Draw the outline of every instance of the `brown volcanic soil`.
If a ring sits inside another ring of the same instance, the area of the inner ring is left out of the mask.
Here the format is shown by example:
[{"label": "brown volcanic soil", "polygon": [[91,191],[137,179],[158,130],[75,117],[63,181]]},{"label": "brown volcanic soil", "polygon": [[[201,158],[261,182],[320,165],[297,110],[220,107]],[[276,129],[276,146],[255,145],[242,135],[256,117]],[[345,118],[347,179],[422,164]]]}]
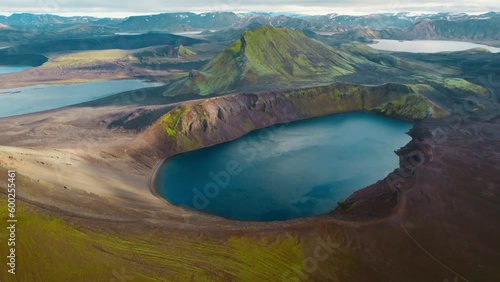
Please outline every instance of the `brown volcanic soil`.
[{"label": "brown volcanic soil", "polygon": [[134,78],[155,77],[159,80],[163,77],[168,77],[180,72],[177,70],[166,70],[150,69],[129,64],[122,64],[114,62],[104,64],[83,66],[77,67],[59,67],[41,66],[26,70],[22,72],[4,74],[0,76],[2,81],[0,89],[7,88],[13,88],[41,84],[62,84],[106,80]]},{"label": "brown volcanic soil", "polygon": [[[110,128],[110,124],[123,125],[134,118],[164,113],[173,107],[175,103],[163,105],[132,103],[112,104],[111,98],[44,113],[2,119],[0,125],[0,164],[2,176],[6,169],[15,168],[19,175],[19,198],[38,210],[76,221],[80,224],[97,225],[101,228],[124,228],[136,231],[151,227],[177,232],[193,232],[214,236],[229,234],[256,236],[289,232],[298,235],[304,242],[305,256],[314,254],[315,238],[332,236],[339,243],[333,254],[319,264],[319,271],[312,272],[307,278],[314,281],[330,281],[335,277],[343,281],[452,281],[500,281],[500,273],[498,269],[500,242],[498,238],[500,227],[497,223],[500,210],[498,205],[500,182],[500,119],[497,113],[468,119],[452,117],[440,120],[429,120],[418,123],[412,133],[414,141],[400,151],[402,171],[396,171],[389,178],[356,193],[331,214],[315,218],[298,219],[284,222],[238,222],[180,209],[153,195],[148,188],[152,170],[151,164],[158,163],[157,157],[145,156],[141,164],[129,157],[127,150],[137,137],[135,129]],[[364,268],[352,269],[343,259],[345,253],[353,254]],[[414,174],[406,173],[414,167]]]},{"label": "brown volcanic soil", "polygon": [[207,43],[198,43],[188,48],[197,54],[192,57],[167,58],[163,55],[154,53],[142,56],[140,61],[137,57],[142,52],[154,51],[158,46],[132,50],[120,50],[116,49],[66,52],[47,53],[48,61],[40,66],[20,72],[4,74],[0,75],[0,89],[20,87],[41,84],[61,84],[105,80],[135,78],[153,79],[159,81],[168,81],[181,72],[199,68],[209,59],[217,55],[223,48],[221,44]]}]

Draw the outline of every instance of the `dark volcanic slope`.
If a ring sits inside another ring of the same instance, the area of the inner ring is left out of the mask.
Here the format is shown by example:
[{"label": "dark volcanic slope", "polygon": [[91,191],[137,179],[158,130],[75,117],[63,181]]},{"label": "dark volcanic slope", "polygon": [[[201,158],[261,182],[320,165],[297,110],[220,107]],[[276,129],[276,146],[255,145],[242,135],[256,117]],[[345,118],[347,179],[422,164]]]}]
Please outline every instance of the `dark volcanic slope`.
[{"label": "dark volcanic slope", "polygon": [[53,52],[69,51],[90,50],[119,49],[125,49],[127,50],[159,45],[181,45],[188,46],[202,42],[201,40],[180,36],[170,34],[152,33],[146,33],[148,34],[134,35],[130,36],[124,35],[106,36],[90,38],[76,39],[58,39],[49,41],[30,43],[2,50],[0,50],[0,56],[11,54],[41,54]]},{"label": "dark volcanic slope", "polygon": [[42,55],[34,54],[14,54],[10,55],[2,54],[0,52],[0,65],[11,65],[32,66],[39,66],[43,64],[48,61],[48,58]]},{"label": "dark volcanic slope", "polygon": [[444,20],[429,20],[416,23],[413,27],[403,30],[390,30],[384,33],[392,38],[403,39],[455,39],[484,41],[495,40],[500,40],[500,17],[495,17],[489,20],[477,19],[469,19],[452,21]]},{"label": "dark volcanic slope", "polygon": [[240,21],[241,17],[231,12],[215,12],[198,14],[186,12],[184,13],[166,13],[154,15],[140,16],[134,16],[128,18],[118,25],[123,30],[143,31],[158,30],[167,30],[171,32],[180,31],[184,31],[193,29],[217,29],[226,28],[234,25]]},{"label": "dark volcanic slope", "polygon": [[432,20],[428,19],[415,22],[412,26],[405,28],[386,27],[381,29],[377,29],[362,27],[355,29],[350,29],[344,32],[335,34],[326,38],[333,41],[359,41],[363,42],[370,41],[377,38],[387,39],[410,40],[459,40],[490,43],[497,45],[500,38],[500,17],[496,14],[494,17],[486,19],[474,19],[468,18],[455,20],[437,19]]}]

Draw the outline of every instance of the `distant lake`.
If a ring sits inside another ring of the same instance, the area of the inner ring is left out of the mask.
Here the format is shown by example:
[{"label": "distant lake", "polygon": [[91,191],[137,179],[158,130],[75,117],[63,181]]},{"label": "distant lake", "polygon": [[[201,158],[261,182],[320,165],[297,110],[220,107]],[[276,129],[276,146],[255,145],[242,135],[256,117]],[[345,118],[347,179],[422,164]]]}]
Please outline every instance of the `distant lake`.
[{"label": "distant lake", "polygon": [[[174,32],[170,34],[179,35],[197,35],[202,33],[204,31],[186,31],[182,32]],[[115,35],[118,35],[133,36],[147,34],[147,33],[128,32],[127,32],[118,32],[120,33],[115,33]],[[212,32],[217,31],[215,30],[209,30]]]},{"label": "distant lake", "polygon": [[31,66],[4,66],[0,65],[0,74],[4,74],[9,73],[18,72],[29,69],[34,68]]},{"label": "distant lake", "polygon": [[377,39],[375,40],[378,43],[372,44],[367,45],[373,48],[380,50],[403,52],[424,53],[450,52],[467,50],[475,48],[483,48],[488,50],[494,53],[500,52],[500,48],[484,45],[467,42],[456,41],[434,40],[417,40],[405,41]]},{"label": "distant lake", "polygon": [[[186,31],[182,32],[176,32],[171,34],[183,36],[196,35],[202,34],[205,31]],[[217,30],[208,30],[211,32],[215,32],[219,30]]]},{"label": "distant lake", "polygon": [[25,87],[6,89],[0,89],[0,117],[5,117],[44,111],[85,102],[102,98],[123,92],[132,90],[136,90],[149,87],[160,86],[160,83],[145,82],[140,80],[117,80],[115,81],[104,81],[83,83],[60,85],[40,85]]},{"label": "distant lake", "polygon": [[183,32],[175,32],[171,34],[178,35],[197,35],[202,33],[204,31],[187,31]]},{"label": "distant lake", "polygon": [[272,221],[326,214],[336,207],[338,201],[342,201],[355,191],[382,179],[399,166],[399,157],[393,152],[407,143],[412,139],[405,133],[412,127],[411,123],[406,122],[368,113],[346,113],[331,116],[301,121],[260,130],[248,134],[236,140],[218,145],[175,156],[165,161],[158,171],[156,185],[158,193],[172,204],[231,219],[258,221]]},{"label": "distant lake", "polygon": [[145,33],[137,33],[125,32],[121,32],[119,33],[115,33],[115,35],[119,35],[132,36],[141,35]]}]

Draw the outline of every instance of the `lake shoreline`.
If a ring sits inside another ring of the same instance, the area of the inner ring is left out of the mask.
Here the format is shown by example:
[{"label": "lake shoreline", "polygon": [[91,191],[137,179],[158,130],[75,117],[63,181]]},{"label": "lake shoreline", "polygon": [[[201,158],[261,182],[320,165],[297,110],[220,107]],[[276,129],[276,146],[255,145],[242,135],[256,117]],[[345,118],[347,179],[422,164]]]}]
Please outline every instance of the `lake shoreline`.
[{"label": "lake shoreline", "polygon": [[[99,145],[100,149],[90,155],[84,151],[68,151],[59,145],[55,144],[53,149],[48,151],[42,147],[30,153],[42,154],[52,159],[48,154],[65,154],[64,159],[77,159],[81,166],[91,160],[92,166],[104,168],[113,164],[113,173],[120,176],[114,180],[128,185],[130,189],[137,190],[129,185],[136,183],[144,183],[147,188],[141,192],[142,196],[131,198],[141,210],[161,214],[169,214],[169,218],[179,218],[173,221],[168,220],[160,224],[159,218],[155,220],[155,225],[159,224],[182,229],[186,228],[191,229],[193,223],[202,224],[204,229],[220,228],[224,227],[230,229],[251,225],[253,230],[266,230],[274,223],[278,223],[284,227],[300,226],[305,222],[315,221],[320,222],[337,222],[341,224],[357,224],[368,225],[377,224],[396,216],[402,208],[399,200],[405,192],[410,190],[413,177],[404,180],[398,189],[399,193],[387,189],[388,179],[395,175],[400,167],[383,179],[369,186],[358,190],[350,195],[346,200],[347,206],[339,206],[331,212],[322,216],[307,217],[275,222],[238,221],[190,210],[185,210],[169,203],[166,199],[160,196],[156,190],[154,182],[158,169],[165,160],[150,156],[142,160],[138,168],[136,159],[129,156],[124,146],[112,141],[108,146]],[[414,144],[416,139],[426,138],[428,131],[421,128],[422,123],[418,122],[412,132],[412,140],[397,152],[401,159],[405,156],[401,152],[419,147]],[[31,162],[25,159],[30,165],[30,175],[21,175],[36,181],[37,176],[47,170],[42,167],[52,164],[39,165],[37,161],[44,158],[37,157]],[[107,188],[97,186],[89,190],[90,187],[80,186],[82,190],[107,198],[106,194],[102,194]],[[7,147],[0,147],[2,152],[10,152],[10,155],[17,155],[22,157],[24,151],[13,148],[6,151]],[[52,113],[43,113],[41,114],[34,114],[29,118],[42,119]],[[393,203],[389,205],[380,205],[381,195]],[[75,211],[73,207],[65,212],[64,204],[57,213],[61,215],[67,214],[71,210]],[[128,133],[122,132],[124,141],[136,139]],[[120,212],[113,217],[117,216],[123,220],[130,220],[129,216]],[[94,215],[80,213],[79,217],[93,219]],[[18,117],[6,118],[6,120],[23,120],[24,116]],[[83,174],[95,175],[95,168]],[[79,186],[68,185],[71,191]],[[70,113],[70,109],[56,110]],[[351,208],[358,201],[356,210]],[[190,219],[191,223],[184,222],[186,218]],[[438,119],[430,124],[440,123]],[[28,201],[40,202],[34,198]],[[63,167],[68,165],[53,163]],[[38,205],[45,206],[42,200]],[[125,171],[137,171],[131,174]],[[49,172],[54,171],[49,166]],[[4,157],[0,156],[0,163]],[[12,164],[17,168],[16,162]],[[74,170],[72,165],[69,169]],[[147,207],[143,205],[148,202]],[[370,212],[366,213],[367,208]]]},{"label": "lake shoreline", "polygon": [[[143,240],[145,235],[154,234],[164,242],[166,238],[185,238],[189,244],[196,244],[195,238],[215,240],[222,246],[235,238],[252,238],[259,242],[266,240],[281,242],[282,238],[295,238],[300,242],[310,242],[314,245],[318,238],[330,239],[342,252],[382,266],[379,261],[381,257],[399,265],[424,265],[432,273],[443,272],[442,278],[450,274],[415,245],[415,241],[425,244],[428,233],[436,240],[438,246],[424,245],[427,253],[438,254],[444,245],[453,250],[452,245],[463,242],[474,242],[467,251],[468,257],[494,260],[494,256],[482,251],[483,247],[494,246],[497,238],[481,236],[491,231],[491,224],[498,216],[494,187],[485,182],[482,187],[477,187],[477,178],[483,178],[498,183],[497,170],[491,164],[500,162],[493,142],[499,138],[500,119],[491,112],[477,113],[474,119],[465,119],[456,127],[453,117],[441,119],[427,119],[416,123],[411,133],[412,141],[399,154],[419,150],[429,157],[415,169],[415,174],[401,181],[394,193],[387,185],[387,178],[355,193],[346,200],[346,204],[327,215],[279,222],[245,222],[228,220],[179,208],[155,196],[148,188],[149,176],[160,159],[156,154],[145,155],[140,159],[131,156],[131,145],[155,150],[155,144],[143,136],[139,138],[136,129],[108,128],[110,124],[132,114],[140,116],[158,111],[163,112],[175,109],[178,103],[170,106],[145,104],[135,105],[125,104],[113,105],[113,96],[81,105],[31,115],[1,119],[0,128],[0,173],[5,175],[8,169],[16,169],[18,176],[16,184],[20,187],[18,197],[19,204],[31,214],[28,218],[43,216],[57,220],[86,234],[93,231],[122,238],[137,236]],[[465,269],[460,274],[477,281],[483,273],[476,269]],[[446,133],[446,140],[436,141],[432,134],[437,128]],[[460,211],[480,209],[482,213],[472,213],[464,218]],[[412,250],[411,258],[401,255],[400,250]],[[304,257],[313,255],[313,249],[304,249]],[[461,232],[445,227],[450,223],[460,228]],[[393,275],[394,267],[385,270],[388,275]],[[165,101],[152,95],[148,99]],[[406,272],[397,277],[406,278]],[[127,126],[126,120],[119,125]],[[397,170],[393,174],[400,176]]]},{"label": "lake shoreline", "polygon": [[163,84],[134,79],[124,79],[120,80],[116,80],[93,82],[65,84],[52,85],[42,84],[24,87],[6,89],[0,90],[0,100],[5,108],[0,108],[2,114],[0,117],[8,117],[48,111],[60,108],[72,106],[97,100],[116,95],[128,89],[132,92],[140,93],[148,91],[144,89],[163,86]]},{"label": "lake shoreline", "polygon": [[[162,195],[169,202],[177,206],[189,206],[189,210],[196,210],[226,218],[244,221],[280,221],[298,218],[325,215],[334,210],[338,201],[343,201],[352,193],[385,177],[384,171],[393,171],[399,164],[397,155],[386,156],[408,143],[411,139],[405,133],[414,125],[399,119],[389,118],[383,115],[366,111],[350,111],[273,125],[249,132],[234,140],[220,143],[181,154],[175,154],[164,160],[161,166],[155,166],[154,174],[157,180],[150,185],[156,184],[155,195]],[[203,193],[204,185],[214,180],[208,177],[210,169],[213,172],[226,172],[230,180],[228,186],[219,186],[217,197],[203,200],[209,205],[202,209],[197,208],[193,201],[202,201],[207,195]],[[371,157],[365,155],[359,159],[349,161],[347,150],[353,146],[377,155],[376,159],[384,161],[375,166]],[[331,195],[320,199],[312,196],[306,199],[314,208],[293,208],[295,202],[306,201],[303,197],[313,191],[317,193],[325,193]],[[299,154],[312,159],[325,163],[312,170],[297,159]],[[318,146],[325,149],[327,154],[332,154],[345,161],[330,162],[332,159],[309,149]],[[231,189],[237,189],[239,194],[246,194],[245,199],[254,199],[247,204],[227,204],[239,202],[239,197],[231,193]],[[354,166],[367,172],[354,177],[350,175],[346,167]],[[226,168],[229,161],[238,164],[238,171],[235,175]],[[170,169],[176,169],[175,177],[171,176],[166,166],[173,166],[168,161],[174,159],[178,163]],[[295,176],[303,173],[309,176],[310,181],[299,179],[291,180]],[[276,181],[286,188],[267,187],[266,183]],[[380,133],[384,132],[393,138],[378,138],[374,130]],[[280,200],[276,193],[282,195],[286,193],[291,198],[286,201]],[[197,187],[202,195],[192,194],[191,187]],[[249,183],[261,189],[258,193],[244,183]],[[217,211],[231,210],[231,216],[221,214]],[[198,155],[208,159],[192,160],[193,155]],[[256,167],[254,162],[261,163],[269,169]],[[227,155],[227,160],[209,158],[216,155],[222,158]],[[282,156],[272,157],[272,165],[268,158],[269,154]],[[291,171],[278,168],[290,165]],[[213,164],[213,168],[206,168],[207,162]],[[351,179],[350,184],[344,183],[346,177]],[[258,206],[252,207],[252,202],[258,202]],[[273,170],[272,176],[265,172]],[[323,187],[325,183],[330,183],[328,187]],[[372,169],[362,168],[369,165]],[[247,146],[250,151],[243,151]],[[321,182],[314,183],[314,178]],[[190,167],[187,171],[182,167]],[[188,198],[194,200],[184,202]],[[285,165],[283,158],[288,160]]]},{"label": "lake shoreline", "polygon": [[[80,175],[69,178],[58,171],[74,171],[74,166],[58,162],[50,156],[48,161],[43,161],[43,164],[29,162],[30,179],[54,185],[54,180],[59,184],[55,187],[67,187],[71,190],[75,189],[98,195],[104,199],[119,198],[111,201],[123,208],[135,210],[141,213],[148,211],[153,214],[168,214],[169,218],[178,218],[174,222],[168,221],[163,224],[187,227],[183,219],[187,216],[197,221],[218,222],[217,226],[237,226],[245,223],[223,219],[217,217],[184,210],[172,205],[162,198],[158,198],[151,190],[151,178],[156,172],[155,168],[164,158],[160,157],[158,149],[153,148],[154,141],[149,134],[157,134],[147,130],[138,135],[135,130],[109,129],[110,125],[122,120],[121,116],[135,116],[139,120],[147,114],[159,111],[159,115],[179,104],[165,105],[165,98],[157,98],[164,104],[152,105],[132,105],[111,103],[117,98],[111,97],[46,112],[8,118],[4,118],[0,130],[10,134],[0,137],[1,145],[36,148],[31,154],[38,152],[49,155],[53,151],[64,153],[65,159],[76,159],[81,167]],[[106,181],[88,186],[82,180],[94,178],[102,172],[106,172],[115,177],[112,185]],[[234,95],[182,102],[182,105],[225,100],[234,97],[246,99],[244,95]],[[85,125],[85,139],[79,138],[74,124]],[[22,125],[36,130],[32,133],[20,132],[14,133],[15,128]],[[75,208],[60,203],[59,210],[74,213]],[[149,101],[155,101],[155,95],[161,96],[163,92],[154,90],[157,94],[147,96]],[[53,200],[34,197],[31,201],[38,202]],[[313,115],[292,119],[296,120],[317,117]],[[123,217],[124,221],[128,216],[120,212],[114,216]],[[255,223],[260,228],[267,228],[265,223]],[[302,221],[300,219],[289,221],[286,225]],[[374,88],[393,87],[389,85],[374,86]],[[119,126],[128,126],[120,121]],[[79,115],[75,115],[75,109],[78,109]],[[329,115],[326,112],[317,116]],[[56,124],[53,117],[58,116]],[[19,158],[24,160],[21,153]],[[55,136],[46,138],[42,136]],[[61,168],[54,171],[55,167]],[[23,140],[21,144],[17,140]],[[173,153],[181,151],[169,151]],[[105,205],[97,209],[103,209]],[[116,183],[121,183],[118,187]]]},{"label": "lake shoreline", "polygon": [[[162,198],[154,185],[154,181],[152,181],[158,173],[158,169],[165,160],[179,154],[217,145],[223,143],[235,140],[248,133],[270,126],[316,118],[342,113],[351,112],[374,112],[367,110],[358,110],[354,107],[348,110],[338,111],[331,109],[328,111],[311,115],[307,114],[303,116],[299,115],[284,120],[280,120],[278,115],[271,123],[262,123],[257,126],[239,131],[234,131],[229,135],[218,135],[218,133],[209,133],[214,135],[215,140],[209,141],[207,139],[205,143],[197,144],[194,147],[182,148],[183,143],[190,143],[190,141],[175,140],[167,140],[164,134],[164,128],[157,128],[157,124],[152,126],[142,134],[138,141],[128,153],[140,163],[145,163],[153,169],[147,179],[150,179],[148,188],[155,195],[170,204],[166,199]],[[239,105],[244,101],[251,102],[247,101],[246,94],[235,94],[222,97],[214,97],[202,102],[185,102],[186,108],[194,109],[201,105],[204,107],[211,108],[215,105],[221,109],[231,108],[232,100]],[[415,121],[419,119],[406,117],[396,114],[389,115],[385,114],[380,115],[400,119],[407,121]],[[214,124],[213,127],[221,131],[228,125],[220,124],[218,125]],[[198,134],[207,135],[201,132],[190,132],[189,136],[197,138]],[[149,157],[145,159],[145,156],[154,156],[159,160],[151,163]],[[374,87],[393,87],[389,85],[373,86]],[[241,113],[237,115],[245,117],[248,113]],[[224,114],[226,120],[233,120]],[[190,119],[199,120],[193,116],[190,116]],[[281,97],[271,99],[280,101]],[[175,142],[180,142],[181,147],[175,144]],[[274,97],[278,93],[273,93],[270,97]],[[236,113],[232,113],[233,117],[236,118]],[[201,111],[196,110],[197,114]],[[269,103],[275,103],[270,100]]]}]

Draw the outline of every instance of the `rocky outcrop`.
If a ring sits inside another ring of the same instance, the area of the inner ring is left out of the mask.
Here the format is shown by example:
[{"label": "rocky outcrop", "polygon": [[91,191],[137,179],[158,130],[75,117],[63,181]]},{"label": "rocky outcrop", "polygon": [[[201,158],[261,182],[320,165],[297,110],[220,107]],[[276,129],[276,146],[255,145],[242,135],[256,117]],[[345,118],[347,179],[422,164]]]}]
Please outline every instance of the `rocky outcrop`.
[{"label": "rocky outcrop", "polygon": [[212,98],[199,102],[193,102],[181,105],[166,114],[144,132],[130,152],[132,156],[140,161],[145,156],[154,156],[158,159],[163,159],[176,154],[205,147],[235,139],[251,131],[276,124],[332,114],[341,112],[358,111],[370,111],[377,112],[390,116],[413,120],[418,120],[426,118],[439,118],[445,116],[447,112],[438,107],[422,96],[416,93],[409,86],[397,84],[386,84],[379,86],[363,86],[340,83],[319,87],[279,92],[251,93],[243,93]]}]

